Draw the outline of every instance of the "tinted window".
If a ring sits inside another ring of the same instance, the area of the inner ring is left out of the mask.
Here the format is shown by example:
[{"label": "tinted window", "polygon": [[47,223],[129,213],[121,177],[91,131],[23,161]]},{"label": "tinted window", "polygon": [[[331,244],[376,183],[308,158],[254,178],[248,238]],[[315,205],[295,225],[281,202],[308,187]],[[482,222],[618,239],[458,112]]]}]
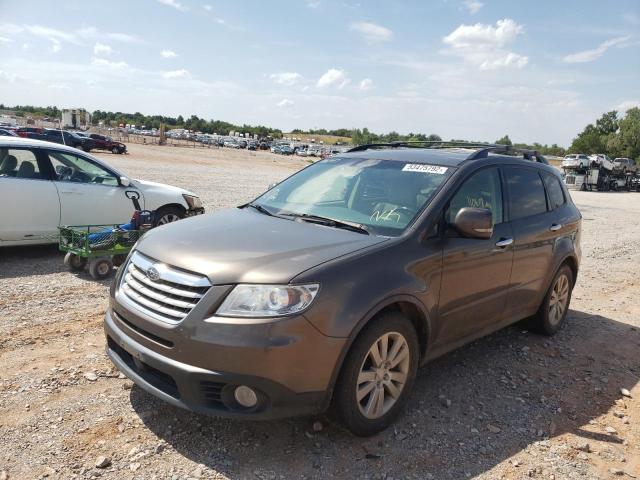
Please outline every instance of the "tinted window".
[{"label": "tinted window", "polygon": [[545,192],[541,178],[536,170],[527,168],[515,168],[511,167],[505,169],[506,173],[506,179],[509,191],[510,219],[515,220],[545,212],[547,209]]},{"label": "tinted window", "polygon": [[543,176],[549,199],[550,205],[550,209],[553,210],[563,205],[565,202],[564,192],[563,191],[559,181],[555,176],[548,174],[544,173]]},{"label": "tinted window", "polygon": [[463,184],[450,201],[447,217],[448,222],[452,223],[460,209],[465,207],[480,208],[486,208],[492,211],[493,225],[503,222],[502,195],[500,177],[498,171],[494,168],[482,170],[474,174],[468,179]]}]

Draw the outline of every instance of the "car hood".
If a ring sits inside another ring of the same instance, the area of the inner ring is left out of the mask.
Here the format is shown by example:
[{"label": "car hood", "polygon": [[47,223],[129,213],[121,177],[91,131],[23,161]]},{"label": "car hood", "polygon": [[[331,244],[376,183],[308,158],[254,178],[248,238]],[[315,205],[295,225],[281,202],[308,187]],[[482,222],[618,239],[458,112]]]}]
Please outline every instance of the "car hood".
[{"label": "car hood", "polygon": [[194,196],[198,196],[193,193],[187,190],[182,188],[160,183],[137,179],[133,180],[134,184],[144,192],[147,190],[159,190],[166,193],[174,193],[178,198],[183,194]]},{"label": "car hood", "polygon": [[273,217],[247,209],[229,209],[206,215],[194,217],[157,228],[145,234],[136,248],[139,252],[160,262],[207,276],[213,284],[254,283],[286,283],[302,272],[330,260],[385,241],[386,237],[362,234],[319,225]]}]

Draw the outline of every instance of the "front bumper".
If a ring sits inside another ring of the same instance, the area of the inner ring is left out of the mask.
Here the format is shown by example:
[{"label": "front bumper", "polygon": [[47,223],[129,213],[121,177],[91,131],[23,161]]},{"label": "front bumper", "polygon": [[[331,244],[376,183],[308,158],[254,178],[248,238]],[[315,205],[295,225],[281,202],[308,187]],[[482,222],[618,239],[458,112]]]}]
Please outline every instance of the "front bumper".
[{"label": "front bumper", "polygon": [[200,207],[200,208],[187,209],[186,212],[185,217],[190,217],[200,215],[205,213],[205,211],[204,207]]},{"label": "front bumper", "polygon": [[[107,339],[107,354],[120,371],[149,393],[173,405],[199,413],[227,417],[241,417],[255,419],[269,419],[319,413],[328,407],[331,374],[345,340],[321,336],[305,319],[299,317],[297,321],[307,323],[310,335],[300,335],[299,324],[288,343],[277,345],[274,338],[264,338],[249,334],[240,339],[236,333],[233,344],[225,344],[225,331],[207,337],[217,339],[204,346],[201,340],[179,339],[161,332],[162,338],[149,331],[153,325],[139,323],[140,319],[117,307],[119,312],[109,309],[105,316],[104,326]],[[242,408],[234,399],[233,392],[238,385],[247,385],[256,391],[259,401],[255,408]],[[327,358],[317,358],[320,348]],[[311,365],[317,365],[317,371],[311,371]],[[212,368],[212,363],[218,364],[220,368]],[[220,325],[205,325],[214,329]],[[267,342],[277,346],[266,347]],[[278,336],[277,327],[272,334]],[[321,337],[327,339],[320,345]]]}]

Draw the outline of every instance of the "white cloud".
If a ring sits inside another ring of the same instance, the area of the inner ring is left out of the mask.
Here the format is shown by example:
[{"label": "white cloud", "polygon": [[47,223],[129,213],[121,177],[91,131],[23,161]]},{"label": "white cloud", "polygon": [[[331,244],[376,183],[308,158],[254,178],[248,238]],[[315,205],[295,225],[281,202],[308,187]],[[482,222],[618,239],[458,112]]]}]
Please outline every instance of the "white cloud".
[{"label": "white cloud", "polygon": [[630,39],[630,36],[622,36],[613,38],[602,43],[596,48],[579,52],[565,56],[562,60],[566,63],[585,63],[594,61],[600,57],[610,48],[617,45],[622,47],[625,42]]},{"label": "white cloud", "polygon": [[113,50],[109,45],[103,44],[99,42],[96,42],[93,49],[95,55],[98,56],[107,56],[113,54]]},{"label": "white cloud", "polygon": [[311,0],[307,1],[307,6],[312,9],[316,9],[321,5],[321,1],[317,0]]},{"label": "white cloud", "polygon": [[388,28],[369,22],[356,22],[351,24],[350,29],[359,33],[362,35],[366,42],[371,43],[383,42],[391,40],[393,36],[393,32]]},{"label": "white cloud", "polygon": [[365,78],[359,82],[359,89],[365,91],[369,90],[374,87],[373,86],[373,81],[369,78]]},{"label": "white cloud", "polygon": [[622,102],[616,106],[616,110],[624,114],[626,111],[632,108],[640,108],[640,100],[628,100]]},{"label": "white cloud", "polygon": [[117,32],[113,32],[111,33],[107,33],[107,38],[117,41],[125,43],[143,43],[141,39],[135,35],[125,33]]},{"label": "white cloud", "polygon": [[206,4],[202,6],[204,7],[203,8],[207,11],[212,11],[213,9],[212,5]]},{"label": "white cloud", "polygon": [[280,85],[291,86],[297,83],[302,79],[302,75],[296,72],[283,72],[279,73],[275,73],[270,75],[270,79],[271,79],[276,83]]},{"label": "white cloud", "polygon": [[92,60],[92,64],[93,66],[106,68],[112,70],[124,70],[129,68],[128,64],[123,61],[116,62],[107,60],[102,58],[95,58],[95,56]]},{"label": "white cloud", "polygon": [[52,39],[52,43],[51,48],[52,53],[57,53],[61,51],[62,50],[62,46],[60,42]]},{"label": "white cloud", "polygon": [[443,39],[443,43],[449,46],[450,50],[444,52],[457,55],[481,69],[487,70],[510,67],[522,68],[528,64],[528,57],[508,51],[505,47],[516,40],[516,37],[524,32],[524,27],[511,19],[502,19],[497,22],[495,26],[478,23],[471,25],[461,25]]},{"label": "white cloud", "polygon": [[183,4],[176,0],[157,0],[158,2],[159,3],[182,11],[186,10],[186,8]]},{"label": "white cloud", "polygon": [[190,72],[185,69],[178,69],[180,70],[170,71],[166,72],[162,74],[162,77],[166,79],[188,79],[192,78]]},{"label": "white cloud", "polygon": [[469,13],[473,15],[479,12],[480,10],[484,5],[481,1],[477,0],[465,0],[464,3],[465,8],[469,11]]},{"label": "white cloud", "polygon": [[160,52],[160,55],[164,58],[174,58],[178,56],[179,55],[175,52],[171,50],[165,49]]},{"label": "white cloud", "polygon": [[321,76],[317,82],[317,86],[321,88],[332,86],[336,86],[340,89],[347,85],[350,81],[346,74],[343,70],[331,68]]},{"label": "white cloud", "polygon": [[17,78],[15,74],[11,74],[0,70],[0,82],[6,82],[11,83],[15,82],[16,78]]},{"label": "white cloud", "polygon": [[295,105],[295,103],[293,101],[286,98],[277,103],[278,108],[279,107],[290,107]]},{"label": "white cloud", "polygon": [[0,44],[7,44],[12,43],[13,40],[9,38],[5,37],[0,37]]}]

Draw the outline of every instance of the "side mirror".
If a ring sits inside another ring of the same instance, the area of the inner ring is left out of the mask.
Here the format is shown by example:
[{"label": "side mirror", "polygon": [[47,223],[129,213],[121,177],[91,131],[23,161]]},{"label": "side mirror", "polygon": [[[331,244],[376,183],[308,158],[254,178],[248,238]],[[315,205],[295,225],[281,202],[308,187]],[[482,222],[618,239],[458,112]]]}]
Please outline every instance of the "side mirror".
[{"label": "side mirror", "polygon": [[122,176],[119,179],[120,185],[125,188],[130,186],[131,182],[129,181],[131,180],[126,177]]},{"label": "side mirror", "polygon": [[462,235],[472,238],[485,239],[491,238],[493,231],[492,214],[489,209],[481,208],[474,208],[466,207],[459,210],[454,220],[453,225]]}]

